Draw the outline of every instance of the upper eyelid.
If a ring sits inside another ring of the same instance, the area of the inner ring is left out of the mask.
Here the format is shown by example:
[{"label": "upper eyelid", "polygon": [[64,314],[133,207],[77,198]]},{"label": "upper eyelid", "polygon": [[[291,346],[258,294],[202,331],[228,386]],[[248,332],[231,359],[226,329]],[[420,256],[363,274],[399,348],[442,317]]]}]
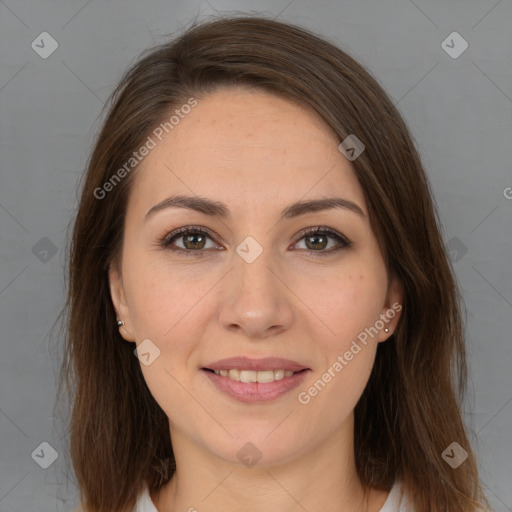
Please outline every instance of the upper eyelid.
[{"label": "upper eyelid", "polygon": [[169,241],[173,239],[182,237],[186,235],[190,232],[195,233],[193,232],[198,232],[203,233],[210,237],[212,240],[216,241],[216,237],[211,231],[206,228],[197,226],[184,226],[186,227],[178,228],[168,233],[163,237],[162,241],[164,242]]}]

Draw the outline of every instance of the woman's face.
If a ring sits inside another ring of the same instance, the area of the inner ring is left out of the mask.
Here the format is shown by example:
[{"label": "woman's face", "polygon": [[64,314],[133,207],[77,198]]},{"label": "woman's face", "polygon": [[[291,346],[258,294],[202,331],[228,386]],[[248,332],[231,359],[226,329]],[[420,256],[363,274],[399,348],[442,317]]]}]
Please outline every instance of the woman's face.
[{"label": "woman's face", "polygon": [[[339,151],[337,139],[316,115],[283,99],[264,93],[231,88],[219,90],[205,97],[161,140],[138,167],[127,209],[121,266],[110,270],[111,293],[119,319],[125,320],[120,334],[137,343],[142,371],[152,395],[170,419],[171,436],[186,438],[196,446],[229,462],[246,463],[248,456],[264,465],[291,460],[340,434],[351,435],[354,408],[365,387],[373,365],[377,344],[389,338],[398,320],[399,286],[388,278],[383,258],[370,224],[364,195],[348,159]],[[336,198],[338,207],[302,207],[295,204]],[[173,205],[167,199],[178,196],[189,198]],[[181,228],[190,228],[190,233],[174,233]],[[214,208],[203,204],[203,199],[214,203]],[[319,227],[317,235],[305,233]],[[194,232],[198,227],[207,234]]]}]

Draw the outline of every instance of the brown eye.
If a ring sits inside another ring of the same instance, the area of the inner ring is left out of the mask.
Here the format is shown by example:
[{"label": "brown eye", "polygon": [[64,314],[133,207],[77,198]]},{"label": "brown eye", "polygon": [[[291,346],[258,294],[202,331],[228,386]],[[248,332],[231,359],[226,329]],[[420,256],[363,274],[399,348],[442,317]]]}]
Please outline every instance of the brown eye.
[{"label": "brown eye", "polygon": [[328,237],[323,234],[314,234],[304,237],[306,241],[306,246],[310,249],[316,250],[320,249],[325,249],[328,243]]},{"label": "brown eye", "polygon": [[188,249],[203,249],[206,241],[205,235],[200,233],[193,233],[181,236],[184,246]]},{"label": "brown eye", "polygon": [[[185,227],[168,234],[160,243],[162,247],[178,254],[193,255],[202,256],[207,249],[216,248],[220,248],[213,240],[211,235],[202,229],[201,228]],[[208,240],[211,240],[211,246],[207,246]]]},{"label": "brown eye", "polygon": [[[302,237],[299,241],[305,240],[305,250],[310,253],[320,253],[317,255],[331,254],[345,248],[349,247],[351,243],[347,238],[329,228],[324,228],[315,228],[304,233],[302,233]],[[337,243],[329,245],[330,239],[334,239]]]}]

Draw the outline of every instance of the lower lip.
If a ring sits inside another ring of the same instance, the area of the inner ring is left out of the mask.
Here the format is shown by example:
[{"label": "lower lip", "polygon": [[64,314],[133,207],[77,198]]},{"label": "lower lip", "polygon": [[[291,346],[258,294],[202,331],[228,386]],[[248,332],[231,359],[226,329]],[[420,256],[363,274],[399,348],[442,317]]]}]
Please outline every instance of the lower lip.
[{"label": "lower lip", "polygon": [[239,401],[248,403],[270,401],[275,399],[291,391],[300,385],[310,371],[308,370],[296,373],[289,377],[284,377],[283,379],[267,383],[247,383],[233,380],[227,377],[221,376],[209,371],[201,370],[220,391]]}]

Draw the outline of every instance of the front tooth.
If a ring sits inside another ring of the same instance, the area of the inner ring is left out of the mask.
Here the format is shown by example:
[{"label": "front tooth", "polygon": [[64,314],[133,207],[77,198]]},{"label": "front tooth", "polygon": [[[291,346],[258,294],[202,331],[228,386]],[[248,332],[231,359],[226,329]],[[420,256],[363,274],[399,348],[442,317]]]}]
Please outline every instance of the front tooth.
[{"label": "front tooth", "polygon": [[236,381],[240,381],[246,383],[268,383],[280,380],[284,378],[293,375],[295,372],[288,370],[267,370],[259,371],[243,370],[231,369],[229,370],[215,370],[216,374]]},{"label": "front tooth", "polygon": [[285,371],[281,369],[277,370],[274,370],[274,378],[275,380],[279,380],[283,379],[285,375]]},{"label": "front tooth", "polygon": [[266,383],[273,382],[274,380],[274,371],[272,370],[269,370],[265,371],[258,371],[256,376],[258,384],[259,383]]},{"label": "front tooth", "polygon": [[252,383],[257,382],[257,373],[259,372],[253,371],[242,370],[240,373],[239,378],[240,376],[240,381],[246,383]]},{"label": "front tooth", "polygon": [[228,373],[229,378],[233,380],[240,381],[240,371],[236,369],[230,369]]}]

